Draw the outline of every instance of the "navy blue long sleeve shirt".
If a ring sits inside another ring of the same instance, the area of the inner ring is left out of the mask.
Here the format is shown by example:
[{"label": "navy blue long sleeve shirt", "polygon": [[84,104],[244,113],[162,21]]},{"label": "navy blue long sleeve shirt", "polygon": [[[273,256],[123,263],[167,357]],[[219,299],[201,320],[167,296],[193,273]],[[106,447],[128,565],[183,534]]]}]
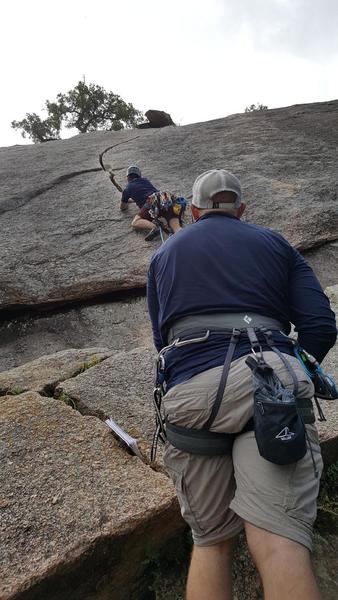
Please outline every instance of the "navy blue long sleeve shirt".
[{"label": "navy blue long sleeve shirt", "polygon": [[[158,351],[167,343],[166,335],[172,323],[183,317],[196,314],[251,312],[276,319],[285,324],[287,329],[290,323],[294,324],[300,345],[321,361],[335,342],[337,334],[335,316],[330,307],[329,301],[312,270],[300,254],[277,232],[245,222],[225,214],[216,212],[206,214],[196,222],[174,235],[156,251],[152,258],[148,274],[147,297],[155,345]],[[227,348],[224,342],[224,336],[215,335],[206,342],[171,350],[166,355],[166,376],[168,387],[181,382],[202,371],[223,364]],[[246,339],[238,344],[234,359],[250,352],[250,345]],[[276,344],[282,352],[293,353],[289,342],[277,334]]]},{"label": "navy blue long sleeve shirt", "polygon": [[139,208],[142,208],[146,201],[148,196],[158,191],[148,179],[142,177],[138,177],[133,180],[129,182],[122,192],[122,202],[127,203],[129,198],[135,201],[135,202]]}]

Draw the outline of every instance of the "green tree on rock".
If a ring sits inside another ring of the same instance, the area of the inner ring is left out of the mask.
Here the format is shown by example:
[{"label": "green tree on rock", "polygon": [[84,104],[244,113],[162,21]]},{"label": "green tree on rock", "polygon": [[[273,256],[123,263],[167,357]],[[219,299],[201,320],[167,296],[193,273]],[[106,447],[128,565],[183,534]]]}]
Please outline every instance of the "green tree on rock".
[{"label": "green tree on rock", "polygon": [[35,143],[58,139],[60,138],[60,133],[61,123],[56,121],[54,117],[49,117],[43,121],[40,116],[35,113],[26,113],[25,118],[20,121],[12,121],[11,126],[15,129],[21,130],[22,137],[29,137]]},{"label": "green tree on rock", "polygon": [[14,129],[19,129],[24,137],[28,136],[36,143],[60,138],[60,132],[62,125],[68,128],[75,128],[81,133],[99,130],[118,130],[133,127],[142,120],[142,113],[134,108],[131,103],[127,103],[119,96],[112,92],[108,92],[101,86],[80,81],[77,85],[66,94],[59,93],[55,102],[46,101],[45,105],[48,116],[44,121],[35,113],[26,113],[26,117],[21,121],[13,121],[11,124]]}]

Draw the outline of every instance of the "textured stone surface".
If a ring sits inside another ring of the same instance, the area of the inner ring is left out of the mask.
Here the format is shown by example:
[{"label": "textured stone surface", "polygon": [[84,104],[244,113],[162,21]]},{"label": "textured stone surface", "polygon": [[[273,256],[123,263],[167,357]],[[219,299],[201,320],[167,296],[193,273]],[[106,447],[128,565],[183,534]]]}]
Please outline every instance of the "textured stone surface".
[{"label": "textured stone surface", "polygon": [[0,373],[0,395],[13,394],[20,394],[26,391],[36,391],[48,395],[52,395],[54,389],[59,382],[72,377],[89,368],[107,358],[113,353],[110,349],[100,348],[72,349],[65,350],[46,356],[42,357],[16,368]]},{"label": "textured stone surface", "polygon": [[128,214],[120,212],[118,194],[103,171],[98,171],[98,153],[113,143],[122,143],[106,156],[121,182],[128,164],[136,162],[157,186],[190,197],[193,180],[202,171],[212,167],[226,167],[236,173],[243,182],[244,198],[248,201],[247,220],[280,230],[295,245],[303,249],[338,239],[337,191],[336,162],[338,101],[333,101],[237,115],[204,123],[158,130],[141,130],[84,134],[70,139],[33,146],[16,146],[0,150],[1,214],[2,234],[0,242],[0,307],[33,305],[94,297],[107,292],[144,286],[149,257],[159,242],[147,244],[141,235],[131,231],[130,224],[135,208],[131,207]]},{"label": "textured stone surface", "polygon": [[[118,209],[119,195],[97,165],[98,153],[113,143],[123,143],[106,156],[121,183],[128,164],[135,162],[159,186],[190,197],[193,180],[203,170],[214,166],[230,168],[242,179],[245,199],[248,203],[247,220],[277,229],[304,252],[324,286],[337,284],[337,187],[336,162],[338,105],[337,101],[229,117],[206,123],[161,130],[102,132],[40,145],[0,149],[0,213],[2,232],[0,239],[0,309],[46,304],[54,313],[7,318],[0,324],[0,371],[66,348],[74,348],[59,361],[49,355],[14,372],[0,374],[0,394],[10,387],[38,389],[44,393],[63,379],[57,390],[73,399],[83,416],[60,401],[30,393],[0,398],[0,528],[1,600],[139,600],[144,596],[138,581],[145,563],[150,562],[163,542],[182,526],[171,484],[118,445],[101,419],[109,415],[142,443],[149,446],[153,431],[152,387],[153,353],[144,297],[111,302],[119,290],[144,288],[148,261],[158,243],[145,244],[143,237],[130,231],[130,222],[136,207],[122,215]],[[329,421],[319,425],[325,462],[337,460],[338,421],[336,403],[322,402]],[[318,554],[316,567],[322,581],[325,600],[337,597],[333,570],[326,558],[338,541],[326,533]],[[256,580],[241,546],[238,598],[260,598]],[[114,355],[74,378],[92,347],[112,348]],[[104,304],[54,307],[59,302],[79,301],[110,293]],[[329,354],[323,365],[338,381],[337,346]],[[334,311],[338,312],[338,285],[328,291]]]},{"label": "textured stone surface", "polygon": [[[136,211],[135,207],[130,208],[130,214],[121,213],[117,194],[104,171],[85,172],[98,166],[98,153],[112,143],[135,137],[135,131],[115,135],[107,133],[77,136],[70,143],[66,141],[52,142],[38,146],[14,147],[1,152],[1,196],[0,209],[3,231],[0,248],[1,264],[5,260],[7,264],[0,272],[1,289],[0,294],[0,306],[30,305],[63,301],[68,299],[91,298],[107,292],[144,286],[148,259],[155,246],[144,242],[142,236],[131,232],[130,221]],[[131,141],[129,153],[120,155],[117,160],[124,166],[133,147]],[[146,142],[146,133],[139,132]],[[140,149],[141,154],[146,151],[147,143],[144,150]],[[14,240],[14,231],[18,237]]]},{"label": "textured stone surface", "polygon": [[[317,422],[317,426],[319,431],[321,442],[323,457],[327,464],[338,461],[338,400],[332,401],[328,401],[320,400],[320,404],[328,421],[322,422]],[[336,343],[325,358],[322,365],[326,372],[332,375],[338,385],[338,344]],[[338,322],[338,285],[327,287],[325,291],[330,300],[332,310],[336,313]]]},{"label": "textured stone surface", "polygon": [[145,452],[151,443],[154,430],[154,413],[152,403],[154,362],[155,352],[152,347],[143,347],[127,352],[122,351],[115,354],[105,361],[76,377],[62,382],[55,390],[56,395],[63,393],[70,397],[79,411],[83,414],[94,415],[102,419],[111,417],[126,431],[140,442],[146,442]]},{"label": "textured stone surface", "polygon": [[138,599],[144,596],[135,587],[147,563],[169,537],[176,534],[182,527],[172,485],[164,476],[155,472],[139,460],[121,449],[105,425],[95,418],[82,416],[58,400],[43,398],[36,393],[28,392],[18,398],[0,397],[0,450],[1,460],[0,483],[0,562],[1,566],[0,593],[1,600],[118,600]]},{"label": "textured stone surface", "polygon": [[332,310],[338,315],[338,282],[336,285],[328,286],[325,290],[325,292],[328,296],[329,297]]},{"label": "textured stone surface", "polygon": [[39,357],[69,348],[82,348],[96,346],[109,347],[115,350],[129,349],[145,344],[151,335],[151,331],[145,297],[136,297],[118,301],[108,300],[104,303],[60,308],[51,312],[43,312],[10,318],[10,314],[0,325],[0,371],[7,370]]},{"label": "textured stone surface", "polygon": [[303,256],[314,271],[318,278],[323,288],[323,289],[329,286],[338,285],[338,241],[335,242],[327,243],[322,246],[303,252]]},{"label": "textured stone surface", "polygon": [[[75,306],[61,307],[46,312],[36,311],[18,316],[9,315],[0,322],[0,372],[18,366],[35,358],[69,348],[80,348],[94,346],[110,347],[115,350],[125,350],[142,345],[151,338],[151,329],[146,304],[146,298],[137,291],[130,293],[116,293],[98,303],[94,302]],[[316,273],[323,287],[338,283],[338,241],[304,253],[305,257]]]},{"label": "textured stone surface", "polygon": [[313,559],[314,569],[323,600],[336,600],[338,596],[338,580],[337,567],[338,545],[338,532],[337,527],[328,531],[321,531],[316,532],[315,537]]}]

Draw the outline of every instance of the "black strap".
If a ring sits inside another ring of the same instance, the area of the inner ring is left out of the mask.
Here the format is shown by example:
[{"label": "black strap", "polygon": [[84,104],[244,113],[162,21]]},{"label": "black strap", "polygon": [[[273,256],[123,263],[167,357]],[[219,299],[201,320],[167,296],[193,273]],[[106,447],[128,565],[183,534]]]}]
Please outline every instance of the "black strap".
[{"label": "black strap", "polygon": [[318,400],[317,396],[315,394],[314,398],[315,402],[318,412],[318,421],[322,422],[327,420],[323,411]]},{"label": "black strap", "polygon": [[231,433],[224,433],[212,432],[202,429],[192,429],[183,427],[169,423],[167,423],[167,439],[170,444],[182,451],[200,455],[223,455],[231,453],[232,448],[236,435]]},{"label": "black strap", "polygon": [[233,328],[232,335],[230,341],[224,364],[220,381],[215,400],[209,417],[202,429],[209,429],[213,423],[217,415],[222,401],[227,380],[232,360],[237,343],[241,335],[241,330]]},{"label": "black strap", "polygon": [[267,345],[277,354],[283,363],[290,374],[293,382],[293,393],[296,398],[299,390],[299,385],[297,376],[292,366],[285,357],[280,351],[274,344],[273,335],[270,330],[266,330],[262,327],[262,332],[266,340]]},{"label": "black strap", "polygon": [[255,374],[258,373],[261,377],[272,375],[273,373],[273,369],[264,359],[264,357],[260,357],[254,358],[254,357],[250,355],[246,358],[245,362]]},{"label": "black strap", "polygon": [[258,339],[254,328],[250,327],[246,329],[247,335],[249,339],[251,345],[252,351],[256,354],[260,353],[261,355],[262,350]]}]

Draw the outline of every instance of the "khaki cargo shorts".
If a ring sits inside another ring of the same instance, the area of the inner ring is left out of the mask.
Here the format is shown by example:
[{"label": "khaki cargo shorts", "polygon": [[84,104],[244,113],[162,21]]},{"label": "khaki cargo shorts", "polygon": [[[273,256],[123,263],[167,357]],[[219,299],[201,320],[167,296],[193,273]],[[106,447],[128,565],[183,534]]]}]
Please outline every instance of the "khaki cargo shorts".
[{"label": "khaki cargo shorts", "polygon": [[[243,527],[243,521],[302,544],[311,550],[312,544],[312,527],[316,517],[316,501],[319,489],[319,477],[315,478],[313,465],[309,448],[304,458],[294,464],[279,466],[260,457],[253,430],[236,436],[232,454],[212,457],[191,454],[178,450],[167,442],[164,457],[165,465],[175,486],[183,517],[191,528],[195,545],[210,546],[235,536]],[[164,397],[165,412],[169,422],[182,426],[201,428],[209,416],[221,377],[222,367],[217,367],[199,374],[181,384],[174,386]],[[253,400],[251,372],[245,363],[245,356],[232,362],[222,404],[211,431],[238,433],[253,415]],[[285,355],[295,370],[299,383],[299,397],[308,398],[313,397],[313,385],[296,358]],[[292,382],[289,373],[276,353],[269,351],[263,353],[266,360],[274,369],[286,387],[292,389]],[[317,469],[320,475],[323,466],[317,432],[315,425],[306,425]]]}]

